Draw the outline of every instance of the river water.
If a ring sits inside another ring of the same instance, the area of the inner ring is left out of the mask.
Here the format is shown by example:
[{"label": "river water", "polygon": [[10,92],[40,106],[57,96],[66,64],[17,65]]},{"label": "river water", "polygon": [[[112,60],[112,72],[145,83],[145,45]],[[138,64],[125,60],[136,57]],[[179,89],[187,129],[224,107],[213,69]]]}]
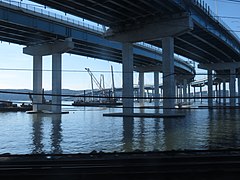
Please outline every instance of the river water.
[{"label": "river water", "polygon": [[[124,152],[138,150],[147,151],[160,150],[158,151],[177,150],[200,150],[234,148],[240,147],[240,110],[232,110],[228,109],[218,110],[210,110],[202,108],[183,111],[186,116],[177,118],[135,118],[103,117],[104,113],[122,112],[122,108],[86,107],[80,107],[64,106],[62,110],[69,111],[69,114],[56,115],[44,114],[28,114],[24,112],[8,112],[0,113],[0,154],[6,153],[17,154],[50,153],[89,153],[94,150],[96,151],[111,152],[115,151]],[[153,112],[156,110],[145,110],[145,112]],[[135,111],[140,112],[137,108]]]}]

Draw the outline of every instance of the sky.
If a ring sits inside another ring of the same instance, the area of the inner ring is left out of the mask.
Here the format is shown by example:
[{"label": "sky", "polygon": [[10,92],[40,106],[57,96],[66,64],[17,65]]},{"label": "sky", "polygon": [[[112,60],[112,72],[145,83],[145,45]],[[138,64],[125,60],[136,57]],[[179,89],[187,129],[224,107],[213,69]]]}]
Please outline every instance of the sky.
[{"label": "sky", "polygon": [[[62,57],[62,65],[63,70],[62,77],[62,88],[65,89],[81,90],[82,89],[91,89],[90,77],[85,68],[89,68],[91,70],[98,80],[100,80],[100,74],[104,74],[105,84],[105,88],[111,87],[111,73],[110,69],[112,65],[114,72],[115,87],[121,87],[122,83],[122,75],[121,73],[122,65],[117,63],[110,62],[102,60],[84,57],[65,53]],[[22,53],[23,46],[18,45],[6,42],[0,42],[0,89],[32,89],[32,57],[28,55]],[[216,14],[240,37],[240,1],[236,0],[204,0]],[[43,59],[43,88],[47,90],[51,89],[51,56],[44,56]],[[153,73],[147,73],[145,76],[145,84],[153,84]],[[138,84],[138,74],[134,72],[134,84]],[[30,1],[26,0],[22,0],[21,3],[31,3]],[[196,76],[196,79],[200,79],[205,78],[202,76]],[[201,73],[206,71],[196,70]],[[14,1],[20,2],[20,0],[16,0]]]}]

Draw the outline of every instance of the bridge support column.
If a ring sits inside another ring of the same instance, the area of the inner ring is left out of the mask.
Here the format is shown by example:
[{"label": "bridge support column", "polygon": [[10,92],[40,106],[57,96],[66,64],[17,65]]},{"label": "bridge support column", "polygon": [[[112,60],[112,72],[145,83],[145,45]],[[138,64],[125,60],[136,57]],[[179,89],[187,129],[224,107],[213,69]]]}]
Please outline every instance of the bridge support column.
[{"label": "bridge support column", "polygon": [[62,77],[62,55],[59,53],[57,53],[52,55],[52,95],[53,93],[52,100],[52,112],[55,113],[61,113],[61,99],[62,91],[61,93],[62,85],[62,81],[61,83]]},{"label": "bridge support column", "polygon": [[38,112],[42,110],[41,107],[43,102],[42,99],[42,67],[42,56],[33,56],[33,100],[32,105],[33,103],[33,110],[34,112]]},{"label": "bridge support column", "polygon": [[188,99],[189,105],[191,102],[191,85],[192,84],[188,83]]},{"label": "bridge support column", "polygon": [[238,105],[240,105],[240,77],[238,77]]},{"label": "bridge support column", "polygon": [[123,71],[122,69],[123,75],[123,95],[122,93],[123,99],[123,114],[131,114],[134,112],[133,109],[133,87],[133,47],[132,43],[122,43],[122,63]]},{"label": "bridge support column", "polygon": [[174,113],[175,103],[175,88],[174,61],[174,38],[172,37],[167,37],[162,39],[163,55],[163,98],[163,113],[169,114],[173,114]]},{"label": "bridge support column", "polygon": [[225,107],[226,103],[226,81],[227,80],[223,79],[223,104]]},{"label": "bridge support column", "polygon": [[40,111],[45,110],[50,111],[53,113],[61,113],[61,73],[62,67],[61,58],[61,54],[66,52],[74,48],[74,43],[73,43],[71,38],[67,38],[63,41],[61,40],[57,40],[53,42],[31,46],[30,46],[23,48],[23,53],[26,54],[31,55],[34,57],[33,78],[33,91],[36,93],[42,94],[42,61],[42,56],[51,55],[52,55],[52,91],[53,95],[52,100],[52,104],[47,106],[42,105],[41,107],[38,106],[38,102],[42,101],[39,96],[33,97],[37,100],[33,100],[33,111],[37,112]]},{"label": "bridge support column", "polygon": [[154,72],[154,85],[155,97],[156,99],[154,101],[155,107],[158,107],[159,105],[159,72]]},{"label": "bridge support column", "polygon": [[183,102],[186,103],[187,103],[187,81],[185,78],[183,81],[183,99],[184,97]]},{"label": "bridge support column", "polygon": [[193,94],[194,100],[195,103],[196,99],[195,100],[196,93],[196,87],[194,85],[193,89],[194,88]]},{"label": "bridge support column", "polygon": [[212,70],[213,69],[209,69],[208,72],[208,106],[211,107],[213,106],[213,78],[212,75],[213,77]]},{"label": "bridge support column", "polygon": [[202,86],[200,84],[200,101],[202,104]]},{"label": "bridge support column", "polygon": [[139,103],[140,101],[140,106],[143,106],[144,104],[144,99],[142,99],[144,96],[144,72],[139,72],[139,92],[140,98]]},{"label": "bridge support column", "polygon": [[235,68],[231,68],[230,71],[230,80],[229,84],[230,92],[230,106],[235,106],[236,100],[235,98],[236,94],[235,82],[236,76],[236,70]]},{"label": "bridge support column", "polygon": [[179,95],[180,101],[179,101],[182,105],[183,101],[183,83],[181,82],[179,86]]},{"label": "bridge support column", "polygon": [[221,95],[222,97],[221,92],[221,82],[219,82],[219,87],[218,85],[219,94],[218,92],[219,95],[219,99],[218,97],[219,101],[219,104],[221,104]]}]

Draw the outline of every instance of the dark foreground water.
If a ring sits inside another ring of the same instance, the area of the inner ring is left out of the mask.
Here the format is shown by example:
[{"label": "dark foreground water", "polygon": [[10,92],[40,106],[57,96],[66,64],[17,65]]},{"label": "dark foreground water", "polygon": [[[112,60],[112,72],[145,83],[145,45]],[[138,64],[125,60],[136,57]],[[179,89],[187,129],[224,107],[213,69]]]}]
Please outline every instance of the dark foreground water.
[{"label": "dark foreground water", "polygon": [[[24,112],[10,113],[0,113],[0,154],[6,153],[17,154],[48,153],[88,153],[94,150],[108,152],[117,151],[121,152],[137,150],[148,151],[157,150],[161,151],[172,150],[182,150],[186,149],[199,150],[231,148],[240,148],[240,110],[216,110],[200,109],[184,110],[186,116],[181,118],[131,118],[103,117],[103,113],[121,112],[121,108],[117,108],[83,107],[64,107],[70,114],[52,115],[28,114]],[[147,110],[144,112],[154,112],[154,110]]]}]

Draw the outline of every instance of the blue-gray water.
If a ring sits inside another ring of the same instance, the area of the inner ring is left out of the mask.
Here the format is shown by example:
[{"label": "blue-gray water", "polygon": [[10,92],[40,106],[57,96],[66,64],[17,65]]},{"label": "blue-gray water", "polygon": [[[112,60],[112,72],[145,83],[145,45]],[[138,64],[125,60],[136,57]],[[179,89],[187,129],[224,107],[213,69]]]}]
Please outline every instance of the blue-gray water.
[{"label": "blue-gray water", "polygon": [[[88,153],[94,150],[107,152],[118,151],[132,151],[138,149],[144,151],[160,150],[161,151],[172,150],[197,149],[204,150],[209,149],[232,148],[238,148],[240,145],[240,110],[213,110],[203,109],[185,110],[186,117],[178,118],[133,118],[103,117],[103,113],[119,112],[123,111],[119,108],[115,108],[85,107],[64,107],[64,110],[69,111],[69,114],[55,115],[46,115],[28,114],[24,112],[10,112],[0,113],[0,154],[4,153],[19,154],[44,153]],[[145,110],[148,112],[155,110]]]}]

